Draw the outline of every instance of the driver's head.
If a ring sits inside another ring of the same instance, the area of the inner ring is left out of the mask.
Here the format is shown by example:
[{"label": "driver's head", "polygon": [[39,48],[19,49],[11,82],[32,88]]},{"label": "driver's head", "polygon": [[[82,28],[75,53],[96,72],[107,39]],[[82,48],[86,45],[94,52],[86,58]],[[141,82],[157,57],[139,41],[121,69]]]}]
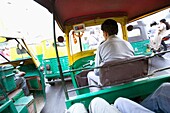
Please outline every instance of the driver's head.
[{"label": "driver's head", "polygon": [[112,35],[116,35],[118,32],[118,25],[116,21],[111,19],[106,19],[108,20],[105,20],[101,26],[101,30],[104,32],[106,32],[109,36]]}]

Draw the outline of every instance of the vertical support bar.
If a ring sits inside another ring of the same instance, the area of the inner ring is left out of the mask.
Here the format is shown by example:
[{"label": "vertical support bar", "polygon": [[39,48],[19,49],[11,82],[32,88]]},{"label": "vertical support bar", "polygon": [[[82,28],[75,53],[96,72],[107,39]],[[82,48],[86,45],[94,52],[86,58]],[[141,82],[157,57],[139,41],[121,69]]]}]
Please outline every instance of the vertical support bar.
[{"label": "vertical support bar", "polygon": [[[75,78],[75,74],[74,73],[76,72],[71,72],[71,75],[72,83],[74,87],[74,88],[78,88],[78,86]],[[78,89],[77,91],[76,89],[76,94],[79,95],[80,94]],[[72,70],[72,67],[71,68]]]},{"label": "vertical support bar", "polygon": [[82,44],[80,35],[80,31],[78,34],[79,35],[78,39],[79,37],[80,49],[82,52]]},{"label": "vertical support bar", "polygon": [[127,30],[126,26],[127,18],[128,17],[124,17],[123,19],[123,23],[122,21],[121,26],[123,35],[123,39],[127,41],[128,41]]},{"label": "vertical support bar", "polygon": [[125,25],[121,25],[122,29],[123,37],[124,40],[128,41],[128,39],[126,27]]},{"label": "vertical support bar", "polygon": [[56,40],[55,27],[55,11],[54,7],[55,3],[55,0],[53,0],[53,4],[52,2],[53,8],[53,28],[54,40],[54,44],[56,52],[56,57],[58,62],[58,66],[60,74],[61,80],[62,80],[62,84],[67,101],[69,98],[66,86],[64,78],[62,71],[61,64],[60,63],[58,51],[56,43],[57,43]]}]

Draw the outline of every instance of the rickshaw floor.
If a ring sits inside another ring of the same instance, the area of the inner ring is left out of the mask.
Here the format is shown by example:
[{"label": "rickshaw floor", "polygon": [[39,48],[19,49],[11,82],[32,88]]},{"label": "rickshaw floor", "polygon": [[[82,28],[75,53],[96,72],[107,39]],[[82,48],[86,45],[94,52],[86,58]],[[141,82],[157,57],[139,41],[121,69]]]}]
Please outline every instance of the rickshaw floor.
[{"label": "rickshaw floor", "polygon": [[[50,86],[49,84],[46,84],[46,100],[45,105],[41,112],[42,113],[64,113],[64,112],[66,108],[65,101],[65,97],[64,90],[63,90],[61,81],[57,82],[56,82],[54,86]],[[67,89],[72,89],[73,87],[72,83],[73,82],[69,81],[64,82],[66,83]],[[68,96],[73,96],[77,95],[73,92],[68,94],[70,95]]]}]

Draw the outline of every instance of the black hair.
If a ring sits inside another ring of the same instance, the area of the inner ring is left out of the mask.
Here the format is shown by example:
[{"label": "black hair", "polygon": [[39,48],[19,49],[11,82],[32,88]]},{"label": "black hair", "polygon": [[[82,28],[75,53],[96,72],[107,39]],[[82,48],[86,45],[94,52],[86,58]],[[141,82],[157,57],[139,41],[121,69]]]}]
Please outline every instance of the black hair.
[{"label": "black hair", "polygon": [[169,30],[170,28],[170,26],[168,22],[166,22],[166,19],[161,19],[160,22],[164,23],[166,26],[166,30]]},{"label": "black hair", "polygon": [[151,27],[155,25],[157,25],[157,21],[156,23],[155,21],[151,23],[150,26]]},{"label": "black hair", "polygon": [[101,26],[101,30],[106,32],[110,35],[108,36],[113,35],[118,33],[118,25],[116,21],[111,19],[106,19],[108,20],[105,20],[103,24]]}]

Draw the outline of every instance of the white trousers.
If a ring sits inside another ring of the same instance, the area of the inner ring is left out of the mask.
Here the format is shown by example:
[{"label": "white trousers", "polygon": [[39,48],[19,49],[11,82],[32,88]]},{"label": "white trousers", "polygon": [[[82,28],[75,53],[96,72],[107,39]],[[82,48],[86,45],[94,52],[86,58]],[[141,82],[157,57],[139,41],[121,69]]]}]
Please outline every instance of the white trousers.
[{"label": "white trousers", "polygon": [[[88,84],[91,85],[99,85],[100,84],[100,80],[98,75],[97,77],[94,72],[95,71],[90,71],[87,75],[88,80]],[[100,90],[100,88],[94,87],[90,87],[90,92],[95,92],[99,90]]]},{"label": "white trousers", "polygon": [[116,99],[114,103],[114,106],[118,109],[120,109],[118,110],[122,112],[120,113],[155,113],[153,112],[139,104],[126,98],[120,97]]},{"label": "white trousers", "polygon": [[76,103],[72,105],[65,113],[88,113],[85,107],[82,103]]},{"label": "white trousers", "polygon": [[[115,101],[114,105],[110,105],[108,102],[103,99],[99,97],[95,97],[97,98],[94,98],[91,102],[89,106],[89,113],[155,113],[147,109],[139,104],[132,101],[128,99],[120,97],[117,99]],[[83,104],[81,103],[75,103],[77,104],[73,104],[66,112],[67,113],[88,113]]]}]

